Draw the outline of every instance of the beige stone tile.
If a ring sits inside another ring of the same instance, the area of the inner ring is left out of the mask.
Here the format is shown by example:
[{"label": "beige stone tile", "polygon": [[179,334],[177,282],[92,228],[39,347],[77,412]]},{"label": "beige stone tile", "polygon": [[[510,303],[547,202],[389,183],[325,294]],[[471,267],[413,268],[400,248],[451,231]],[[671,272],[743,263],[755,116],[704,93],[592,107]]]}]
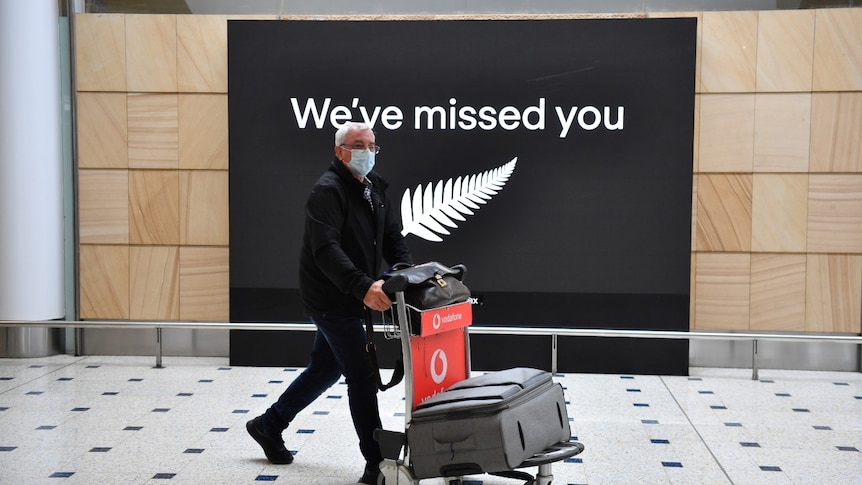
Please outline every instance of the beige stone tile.
[{"label": "beige stone tile", "polygon": [[814,40],[815,10],[774,10],[776,11],[759,11],[756,83],[757,92],[811,92]]},{"label": "beige stone tile", "polygon": [[127,99],[128,107],[128,155],[130,168],[171,169],[177,169],[179,165],[179,142],[178,99],[177,94],[129,94]]},{"label": "beige stone tile", "polygon": [[809,254],[807,261],[806,324],[805,330],[811,332],[834,332],[858,334],[862,333],[862,271],[862,255]]},{"label": "beige stone tile", "polygon": [[79,311],[81,319],[115,319],[120,320],[129,318],[129,247],[124,245],[96,245],[82,244],[79,248],[79,276],[80,306]]},{"label": "beige stone tile", "polygon": [[180,247],[180,319],[186,321],[226,321],[230,320],[229,309],[230,305],[229,262],[229,248],[197,247]]},{"label": "beige stone tile", "polygon": [[809,168],[811,95],[807,92],[798,94],[756,94],[753,168],[755,172],[807,172]]},{"label": "beige stone tile", "polygon": [[183,169],[228,169],[228,102],[227,95],[215,94],[181,94],[178,98],[179,142],[179,167]]},{"label": "beige stone tile", "polygon": [[222,15],[182,15],[177,17],[178,79],[179,92],[187,92],[227,93],[227,17]]},{"label": "beige stone tile", "polygon": [[697,217],[698,195],[698,174],[694,174],[692,184],[692,207],[691,230],[691,251],[693,252],[697,250]]},{"label": "beige stone tile", "polygon": [[110,91],[125,92],[127,87],[125,16],[121,14],[76,14],[75,19],[75,88],[79,91]]},{"label": "beige stone tile", "polygon": [[126,18],[127,66],[127,84],[129,92],[163,92],[176,93],[178,89],[177,60],[177,24],[175,15],[140,14],[127,14]]},{"label": "beige stone tile", "polygon": [[720,94],[718,95],[701,95],[700,102],[699,144],[698,168],[699,172],[753,172],[753,159],[755,112],[755,94]]},{"label": "beige stone tile", "polygon": [[83,169],[78,172],[78,212],[79,240],[81,244],[129,244],[129,183],[128,171],[124,170]]},{"label": "beige stone tile", "polygon": [[751,247],[752,205],[752,189],[753,183],[751,174],[699,174],[697,185],[697,239],[696,243],[698,251],[749,251]]},{"label": "beige stone tile", "polygon": [[689,320],[689,329],[694,329],[695,327],[696,294],[697,258],[697,254],[693,252],[691,253],[690,272],[690,297]]},{"label": "beige stone tile", "polygon": [[845,92],[841,93],[812,93],[812,113],[810,169],[813,172],[862,172],[862,120],[862,92]]},{"label": "beige stone tile", "polygon": [[751,304],[750,329],[762,331],[805,331],[806,260],[806,254],[751,254]]},{"label": "beige stone tile", "polygon": [[753,184],[752,235],[752,251],[765,252],[805,252],[807,240],[808,174],[755,174]]},{"label": "beige stone tile", "polygon": [[754,92],[756,79],[757,37],[758,11],[712,11],[703,13],[702,56],[700,93],[739,93]]},{"label": "beige stone tile", "polygon": [[130,318],[138,320],[179,320],[179,248],[175,246],[133,246],[129,248],[130,254]]},{"label": "beige stone tile", "polygon": [[814,253],[862,253],[862,174],[811,174],[809,180],[808,233],[808,251]]},{"label": "beige stone tile", "polygon": [[696,265],[695,330],[749,330],[751,272],[751,255],[747,253],[698,253]]},{"label": "beige stone tile", "polygon": [[228,171],[180,171],[180,244],[187,245],[227,245],[229,241],[229,199]]},{"label": "beige stone tile", "polygon": [[862,8],[833,8],[816,10],[813,87],[813,91],[862,91],[862,43],[859,38],[862,34]]},{"label": "beige stone tile", "polygon": [[140,245],[152,244],[159,245],[179,245],[179,171],[131,170],[130,177],[130,243]]},{"label": "beige stone tile", "polygon": [[700,129],[701,107],[701,94],[695,94],[694,115],[694,129],[693,152],[693,171],[696,173],[700,171],[699,157],[700,151]]},{"label": "beige stone tile", "polygon": [[124,93],[109,93],[103,92],[95,93],[79,92],[77,96],[77,124],[78,164],[79,168],[128,168],[128,131],[127,98]]}]

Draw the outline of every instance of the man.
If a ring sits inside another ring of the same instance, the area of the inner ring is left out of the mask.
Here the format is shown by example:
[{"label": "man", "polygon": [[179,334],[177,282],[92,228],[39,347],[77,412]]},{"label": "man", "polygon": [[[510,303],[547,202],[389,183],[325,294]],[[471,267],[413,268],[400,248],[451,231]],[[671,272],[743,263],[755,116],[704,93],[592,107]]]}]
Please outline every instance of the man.
[{"label": "man", "polygon": [[247,430],[263,449],[270,463],[289,464],[294,458],[285,447],[281,434],[295,416],[344,375],[347,383],[350,409],[362,454],[366,462],[360,484],[376,485],[382,456],[378,444],[373,438],[374,430],[381,427],[377,397],[377,374],[365,349],[366,339],[363,316],[366,308],[382,312],[391,306],[391,300],[382,290],[381,272],[384,259],[389,264],[413,262],[403,236],[397,205],[390,203],[385,194],[387,182],[372,170],[379,147],[369,126],[361,123],[347,123],[335,133],[335,158],[328,170],[316,182],[306,203],[305,230],[300,258],[299,280],[302,303],[317,328],[309,365],[266,412],[247,423]]}]

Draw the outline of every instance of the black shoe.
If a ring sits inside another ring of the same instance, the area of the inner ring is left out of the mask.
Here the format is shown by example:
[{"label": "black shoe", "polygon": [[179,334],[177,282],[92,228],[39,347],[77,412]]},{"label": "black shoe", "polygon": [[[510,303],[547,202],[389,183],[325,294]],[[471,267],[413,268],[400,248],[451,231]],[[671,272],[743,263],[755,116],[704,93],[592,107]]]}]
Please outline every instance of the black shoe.
[{"label": "black shoe", "polygon": [[289,464],[293,462],[293,455],[285,448],[283,440],[280,435],[276,437],[264,433],[262,426],[262,416],[259,416],[246,423],[246,429],[251,436],[262,448],[268,460],[274,464]]},{"label": "black shoe", "polygon": [[365,470],[357,485],[377,485],[379,476],[381,472],[378,466],[376,466],[373,468],[366,466]]}]

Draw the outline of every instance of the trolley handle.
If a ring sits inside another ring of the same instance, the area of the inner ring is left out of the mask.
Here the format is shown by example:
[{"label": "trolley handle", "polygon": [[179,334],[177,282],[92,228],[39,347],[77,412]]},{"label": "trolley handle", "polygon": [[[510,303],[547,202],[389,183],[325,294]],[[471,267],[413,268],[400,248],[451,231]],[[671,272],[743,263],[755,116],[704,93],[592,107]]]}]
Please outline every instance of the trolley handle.
[{"label": "trolley handle", "polygon": [[405,291],[409,284],[408,278],[404,275],[398,274],[400,275],[394,275],[383,282],[382,288],[385,293],[392,294],[403,291]]}]

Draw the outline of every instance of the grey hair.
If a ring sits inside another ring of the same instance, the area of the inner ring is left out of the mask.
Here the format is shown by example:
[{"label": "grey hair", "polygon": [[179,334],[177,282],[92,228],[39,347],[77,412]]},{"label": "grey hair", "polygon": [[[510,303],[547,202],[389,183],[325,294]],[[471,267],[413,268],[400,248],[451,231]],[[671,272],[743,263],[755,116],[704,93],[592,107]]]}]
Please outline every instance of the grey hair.
[{"label": "grey hair", "polygon": [[339,127],[335,134],[335,146],[340,146],[343,142],[347,135],[351,131],[360,131],[371,130],[370,126],[365,123],[359,122],[348,122]]}]

